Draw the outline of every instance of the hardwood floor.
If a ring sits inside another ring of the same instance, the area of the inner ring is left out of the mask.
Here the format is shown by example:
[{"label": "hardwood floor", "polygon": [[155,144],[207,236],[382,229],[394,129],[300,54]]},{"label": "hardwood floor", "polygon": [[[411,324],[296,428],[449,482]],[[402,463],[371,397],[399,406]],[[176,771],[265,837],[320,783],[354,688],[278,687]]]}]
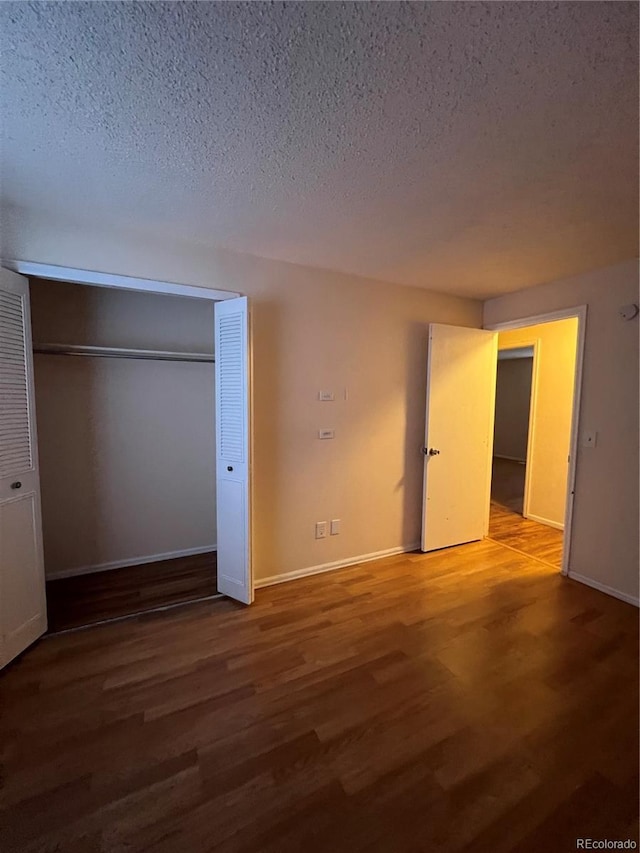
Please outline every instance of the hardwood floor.
[{"label": "hardwood floor", "polygon": [[2,788],[0,792],[0,849],[5,853],[205,853],[284,853],[462,851],[469,853],[559,853],[576,849],[576,837],[638,840],[638,614],[635,608],[561,576],[556,570],[486,539],[447,551],[394,557],[257,591],[256,604],[248,609],[225,599],[41,640],[0,676]]},{"label": "hardwood floor", "polygon": [[562,564],[563,544],[563,532],[549,526],[522,517],[525,473],[525,466],[519,463],[494,457],[493,463],[491,493],[491,503],[489,537],[495,541],[547,562],[560,570]]},{"label": "hardwood floor", "polygon": [[490,512],[489,536],[492,540],[516,549],[526,554],[546,562],[559,570],[562,564],[563,544],[563,532],[554,528],[524,518],[520,515],[504,507],[492,502]]},{"label": "hardwood floor", "polygon": [[217,594],[216,571],[216,552],[196,555],[49,581],[46,585],[49,632],[54,632],[209,596]]},{"label": "hardwood floor", "polygon": [[494,457],[492,464],[491,501],[516,513],[522,515],[525,484],[526,465],[510,460]]}]

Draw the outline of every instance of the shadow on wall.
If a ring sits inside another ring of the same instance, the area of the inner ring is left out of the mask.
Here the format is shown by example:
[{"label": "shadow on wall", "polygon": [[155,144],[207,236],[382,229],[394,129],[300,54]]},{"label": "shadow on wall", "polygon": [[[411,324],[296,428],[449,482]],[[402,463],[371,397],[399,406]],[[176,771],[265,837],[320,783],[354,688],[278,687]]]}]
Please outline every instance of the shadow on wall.
[{"label": "shadow on wall", "polygon": [[[75,542],[74,551],[84,554],[87,566],[99,562],[102,549],[100,527],[101,509],[97,467],[91,463],[98,455],[98,438],[95,414],[99,404],[96,391],[97,363],[91,359],[67,358],[64,365],[66,380],[62,386],[58,381],[61,356],[34,354],[34,371],[41,488],[44,560],[47,574],[69,567],[66,547],[59,534],[65,537],[72,529]],[[74,306],[73,319],[78,341],[89,341],[96,322],[89,301],[83,301]],[[39,328],[37,312],[31,312],[34,319],[34,343],[69,343],[64,333],[57,335],[52,331],[49,335]],[[87,505],[97,508],[95,512],[85,512]],[[32,298],[32,307],[37,306],[37,301]],[[64,497],[61,501],[61,487]]]},{"label": "shadow on wall", "polygon": [[528,445],[533,363],[533,355],[508,358],[501,357],[499,353],[497,368],[493,456],[525,463],[527,458],[527,449]]},{"label": "shadow on wall", "polygon": [[422,495],[422,487],[424,472],[424,457],[422,450],[425,441],[426,421],[426,394],[428,347],[428,324],[413,322],[409,326],[407,340],[406,407],[404,476],[395,488],[403,491],[404,501],[403,505],[402,540],[407,545],[420,542],[422,526],[422,499],[415,501],[415,495]]},{"label": "shadow on wall", "polygon": [[[278,521],[282,515],[281,496],[284,491],[282,458],[285,452],[286,430],[283,420],[282,355],[282,334],[281,312],[275,301],[255,298],[251,305],[252,344],[253,352],[252,384],[254,429],[253,434],[253,479],[254,487],[253,502],[254,574],[258,577],[266,577],[278,574],[281,570],[277,564],[277,556],[284,549],[279,534]],[[268,352],[269,358],[261,357]]]}]

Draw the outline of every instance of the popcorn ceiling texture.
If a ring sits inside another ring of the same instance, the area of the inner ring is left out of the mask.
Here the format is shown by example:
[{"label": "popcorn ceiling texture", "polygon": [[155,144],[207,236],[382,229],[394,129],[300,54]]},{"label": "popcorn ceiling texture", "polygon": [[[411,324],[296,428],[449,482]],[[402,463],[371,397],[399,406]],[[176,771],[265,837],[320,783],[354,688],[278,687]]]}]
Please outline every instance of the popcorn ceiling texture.
[{"label": "popcorn ceiling texture", "polygon": [[97,227],[117,227],[459,294],[485,297],[613,263],[637,253],[637,4],[616,2],[360,3],[148,3],[144,2],[42,3],[0,3],[3,83],[2,198],[5,214],[25,229],[33,217],[60,218]]}]

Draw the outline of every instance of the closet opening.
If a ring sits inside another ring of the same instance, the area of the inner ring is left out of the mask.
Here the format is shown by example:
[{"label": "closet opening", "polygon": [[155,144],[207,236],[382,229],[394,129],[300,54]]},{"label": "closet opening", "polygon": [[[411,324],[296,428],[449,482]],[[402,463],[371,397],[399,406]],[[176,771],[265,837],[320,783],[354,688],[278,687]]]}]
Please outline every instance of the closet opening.
[{"label": "closet opening", "polygon": [[49,632],[57,632],[195,601],[220,598],[217,587],[214,301],[197,298],[30,278],[30,290],[47,601]]}]

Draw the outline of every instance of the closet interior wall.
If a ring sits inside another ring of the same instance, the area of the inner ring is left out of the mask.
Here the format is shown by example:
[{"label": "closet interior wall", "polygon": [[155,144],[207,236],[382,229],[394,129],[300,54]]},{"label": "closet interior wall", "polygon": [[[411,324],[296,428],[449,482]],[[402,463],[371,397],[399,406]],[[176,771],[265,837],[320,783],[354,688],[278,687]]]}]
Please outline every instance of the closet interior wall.
[{"label": "closet interior wall", "polygon": [[213,353],[213,303],[187,298],[32,279],[30,283],[33,334],[38,438],[41,469],[45,566],[48,579],[214,550],[216,546],[214,363],[150,359],[79,357],[37,353],[38,344],[109,347],[187,353]]}]

